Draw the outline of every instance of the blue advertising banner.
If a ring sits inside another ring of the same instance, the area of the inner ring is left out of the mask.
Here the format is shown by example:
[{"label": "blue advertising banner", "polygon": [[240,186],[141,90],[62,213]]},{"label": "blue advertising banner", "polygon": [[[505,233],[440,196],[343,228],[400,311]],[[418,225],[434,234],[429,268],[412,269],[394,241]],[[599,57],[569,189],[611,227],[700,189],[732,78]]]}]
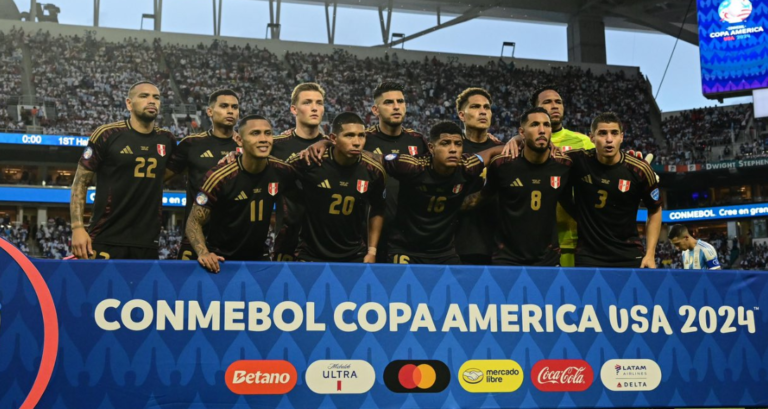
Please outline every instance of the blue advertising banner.
[{"label": "blue advertising banner", "polygon": [[46,135],[21,134],[15,133],[0,133],[0,144],[13,144],[28,145],[51,146],[76,147],[86,147],[88,143],[89,137],[85,136]]},{"label": "blue advertising banner", "polygon": [[444,408],[729,407],[768,406],[768,314],[768,275],[764,272],[442,266],[226,262],[220,275],[208,274],[194,262],[110,261],[29,261],[6,242],[0,242],[7,253],[0,251],[0,408],[92,408]]},{"label": "blue advertising banner", "polygon": [[[70,203],[71,190],[69,188],[53,187],[22,187],[0,186],[0,202],[29,203],[51,203],[66,204]],[[184,207],[186,204],[186,196],[185,192],[163,191],[163,206],[168,207]],[[95,197],[95,188],[90,188],[86,197],[86,204],[93,204]]]}]

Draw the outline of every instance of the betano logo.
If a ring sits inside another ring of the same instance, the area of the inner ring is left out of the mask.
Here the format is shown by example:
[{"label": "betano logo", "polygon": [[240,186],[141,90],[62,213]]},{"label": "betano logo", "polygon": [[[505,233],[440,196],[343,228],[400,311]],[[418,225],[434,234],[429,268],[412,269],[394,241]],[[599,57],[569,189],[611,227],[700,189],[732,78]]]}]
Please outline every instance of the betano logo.
[{"label": "betano logo", "polygon": [[434,360],[398,360],[392,362],[385,368],[384,375],[384,381],[386,386],[392,391],[398,393],[435,393],[440,392],[446,389],[450,382],[450,372],[447,366],[442,362]]},{"label": "betano logo", "polygon": [[520,388],[524,379],[523,371],[520,365],[516,362],[512,360],[471,360],[464,363],[461,367],[458,374],[459,381],[462,387],[469,392],[476,393],[507,392],[513,392]]},{"label": "betano logo", "polygon": [[283,360],[239,360],[231,364],[227,370],[225,376],[226,383],[228,387],[233,393],[241,395],[275,395],[288,393],[293,389],[297,381],[297,372],[294,366],[288,362]]},{"label": "betano logo", "polygon": [[368,392],[373,386],[375,382],[375,372],[372,366],[367,362],[360,360],[320,360],[312,363],[307,369],[305,379],[309,389],[318,394],[360,394]]},{"label": "betano logo", "polygon": [[612,391],[625,391],[629,392],[654,390],[660,384],[662,377],[662,373],[658,364],[652,360],[644,359],[613,359],[604,363],[601,369],[601,379],[606,388]]},{"label": "betano logo", "polygon": [[546,392],[579,392],[584,391],[590,387],[593,382],[594,376],[592,367],[585,360],[541,360],[534,365],[531,371],[531,378],[534,385],[537,389]]}]

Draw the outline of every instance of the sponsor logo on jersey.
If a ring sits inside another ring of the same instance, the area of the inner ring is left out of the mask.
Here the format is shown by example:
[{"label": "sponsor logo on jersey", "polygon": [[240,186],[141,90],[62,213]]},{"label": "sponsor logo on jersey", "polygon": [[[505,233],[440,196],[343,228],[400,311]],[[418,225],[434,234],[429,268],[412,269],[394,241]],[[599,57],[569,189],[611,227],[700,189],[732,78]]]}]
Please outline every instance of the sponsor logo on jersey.
[{"label": "sponsor logo on jersey", "polygon": [[418,154],[418,147],[416,146],[408,146],[408,150],[410,155],[414,156]]},{"label": "sponsor logo on jersey", "polygon": [[162,157],[166,156],[166,146],[162,144],[157,144],[157,150],[158,154]]},{"label": "sponsor logo on jersey", "polygon": [[435,360],[396,360],[387,365],[384,372],[384,381],[387,388],[396,393],[437,393],[446,389],[450,382],[450,372],[447,366],[443,362]]},{"label": "sponsor logo on jersey", "polygon": [[323,188],[328,189],[329,189],[332,187],[327,179],[325,180],[316,186]]},{"label": "sponsor logo on jersey", "polygon": [[243,191],[241,191],[239,195],[233,200],[237,201],[244,200],[248,199],[248,198],[247,194]]},{"label": "sponsor logo on jersey", "polygon": [[375,154],[382,154],[382,153],[381,149],[377,147],[373,152]]},{"label": "sponsor logo on jersey", "polygon": [[277,183],[270,183],[268,186],[268,192],[271,196],[275,196],[278,192],[278,185],[279,183],[275,182]]},{"label": "sponsor logo on jersey", "polygon": [[511,184],[510,186],[515,187],[523,187],[523,185],[522,181],[518,178],[516,178]]},{"label": "sponsor logo on jersey", "polygon": [[140,146],[141,151],[149,151],[149,147],[147,146]]},{"label": "sponsor logo on jersey", "polygon": [[658,188],[655,188],[650,194],[653,200],[659,200],[660,194],[660,192]]},{"label": "sponsor logo on jersey", "polygon": [[123,154],[133,154],[133,152],[129,145],[127,146],[121,150],[120,153]]},{"label": "sponsor logo on jersey", "polygon": [[560,187],[561,179],[561,177],[557,176],[552,176],[550,179],[550,183],[552,188],[556,189]]},{"label": "sponsor logo on jersey", "polygon": [[471,360],[464,363],[459,370],[458,377],[460,383],[463,388],[469,392],[474,393],[509,392],[513,392],[520,388],[524,379],[523,371],[520,365],[516,362],[512,360]]},{"label": "sponsor logo on jersey", "polygon": [[531,378],[534,385],[537,389],[546,392],[579,392],[584,391],[590,387],[594,379],[594,373],[592,368],[586,361],[580,360],[541,360],[534,365],[531,372]]},{"label": "sponsor logo on jersey", "polygon": [[195,201],[198,205],[203,206],[208,203],[208,196],[201,192],[197,194]]},{"label": "sponsor logo on jersey", "polygon": [[309,389],[318,394],[360,394],[368,392],[373,386],[375,382],[375,372],[372,366],[367,362],[360,360],[320,360],[312,363],[307,369],[305,379]]},{"label": "sponsor logo on jersey", "polygon": [[604,363],[600,373],[601,379],[606,388],[612,391],[648,391],[653,390],[660,384],[662,377],[662,373],[658,364],[652,360],[644,359],[613,359]]},{"label": "sponsor logo on jersey", "polygon": [[241,395],[275,395],[288,393],[293,389],[297,381],[297,372],[294,366],[288,362],[283,360],[240,360],[232,363],[226,371],[225,378],[227,386],[233,393]]},{"label": "sponsor logo on jersey", "polygon": [[582,181],[586,182],[586,183],[590,184],[594,183],[592,181],[591,175],[587,175],[583,177],[582,176]]},{"label": "sponsor logo on jersey", "polygon": [[453,187],[452,192],[455,194],[459,194],[463,189],[463,184],[458,184]]},{"label": "sponsor logo on jersey", "polygon": [[211,151],[209,149],[202,154],[201,153],[200,157],[207,158],[212,158],[214,157]]},{"label": "sponsor logo on jersey", "polygon": [[385,160],[386,160],[390,161],[395,159],[399,156],[396,154],[389,154],[385,156]]},{"label": "sponsor logo on jersey", "polygon": [[631,183],[630,181],[622,179],[619,179],[619,182],[618,187],[621,192],[625,192],[629,191]]},{"label": "sponsor logo on jersey", "polygon": [[367,192],[369,183],[368,181],[360,180],[357,181],[357,186],[356,188],[358,192],[363,193]]},{"label": "sponsor logo on jersey", "polygon": [[83,158],[87,160],[91,158],[93,154],[93,151],[91,147],[87,147],[84,151],[83,154]]}]

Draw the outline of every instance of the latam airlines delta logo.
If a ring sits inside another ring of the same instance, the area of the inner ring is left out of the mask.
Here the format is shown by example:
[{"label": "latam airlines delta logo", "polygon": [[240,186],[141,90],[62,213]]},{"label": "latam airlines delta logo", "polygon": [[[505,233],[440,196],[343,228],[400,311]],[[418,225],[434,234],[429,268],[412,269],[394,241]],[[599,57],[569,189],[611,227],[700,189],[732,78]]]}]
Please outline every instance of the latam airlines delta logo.
[{"label": "latam airlines delta logo", "polygon": [[654,390],[660,384],[662,377],[661,369],[657,363],[651,360],[645,359],[614,359],[608,361],[602,366],[600,374],[602,382],[607,389],[618,392],[625,391],[629,392]]},{"label": "latam airlines delta logo", "polygon": [[232,363],[227,370],[225,376],[227,386],[233,393],[241,395],[275,395],[288,393],[295,387],[297,380],[297,372],[294,366],[288,362],[283,360],[240,360]]},{"label": "latam airlines delta logo", "polygon": [[360,394],[368,392],[373,386],[375,382],[375,372],[372,366],[367,362],[360,360],[319,360],[311,364],[306,371],[306,382],[309,389],[318,394]]},{"label": "latam airlines delta logo", "polygon": [[733,24],[743,22],[751,15],[753,7],[750,0],[725,0],[718,6],[718,15],[720,16],[721,20]]},{"label": "latam airlines delta logo", "polygon": [[509,392],[513,392],[520,388],[524,379],[523,371],[520,365],[516,362],[512,360],[471,360],[464,363],[461,367],[458,374],[458,378],[461,385],[466,391],[473,393]]}]

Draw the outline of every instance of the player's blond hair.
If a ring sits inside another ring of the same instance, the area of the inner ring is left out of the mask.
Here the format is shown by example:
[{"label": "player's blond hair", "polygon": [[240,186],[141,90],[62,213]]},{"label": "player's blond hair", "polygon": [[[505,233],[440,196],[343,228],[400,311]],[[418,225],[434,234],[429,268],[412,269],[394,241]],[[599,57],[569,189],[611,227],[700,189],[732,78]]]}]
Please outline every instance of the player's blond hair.
[{"label": "player's blond hair", "polygon": [[306,82],[308,83],[303,83],[296,86],[293,90],[291,96],[291,105],[297,105],[299,97],[301,92],[308,91],[315,91],[320,93],[324,99],[325,95],[325,90],[319,84],[312,82]]}]

